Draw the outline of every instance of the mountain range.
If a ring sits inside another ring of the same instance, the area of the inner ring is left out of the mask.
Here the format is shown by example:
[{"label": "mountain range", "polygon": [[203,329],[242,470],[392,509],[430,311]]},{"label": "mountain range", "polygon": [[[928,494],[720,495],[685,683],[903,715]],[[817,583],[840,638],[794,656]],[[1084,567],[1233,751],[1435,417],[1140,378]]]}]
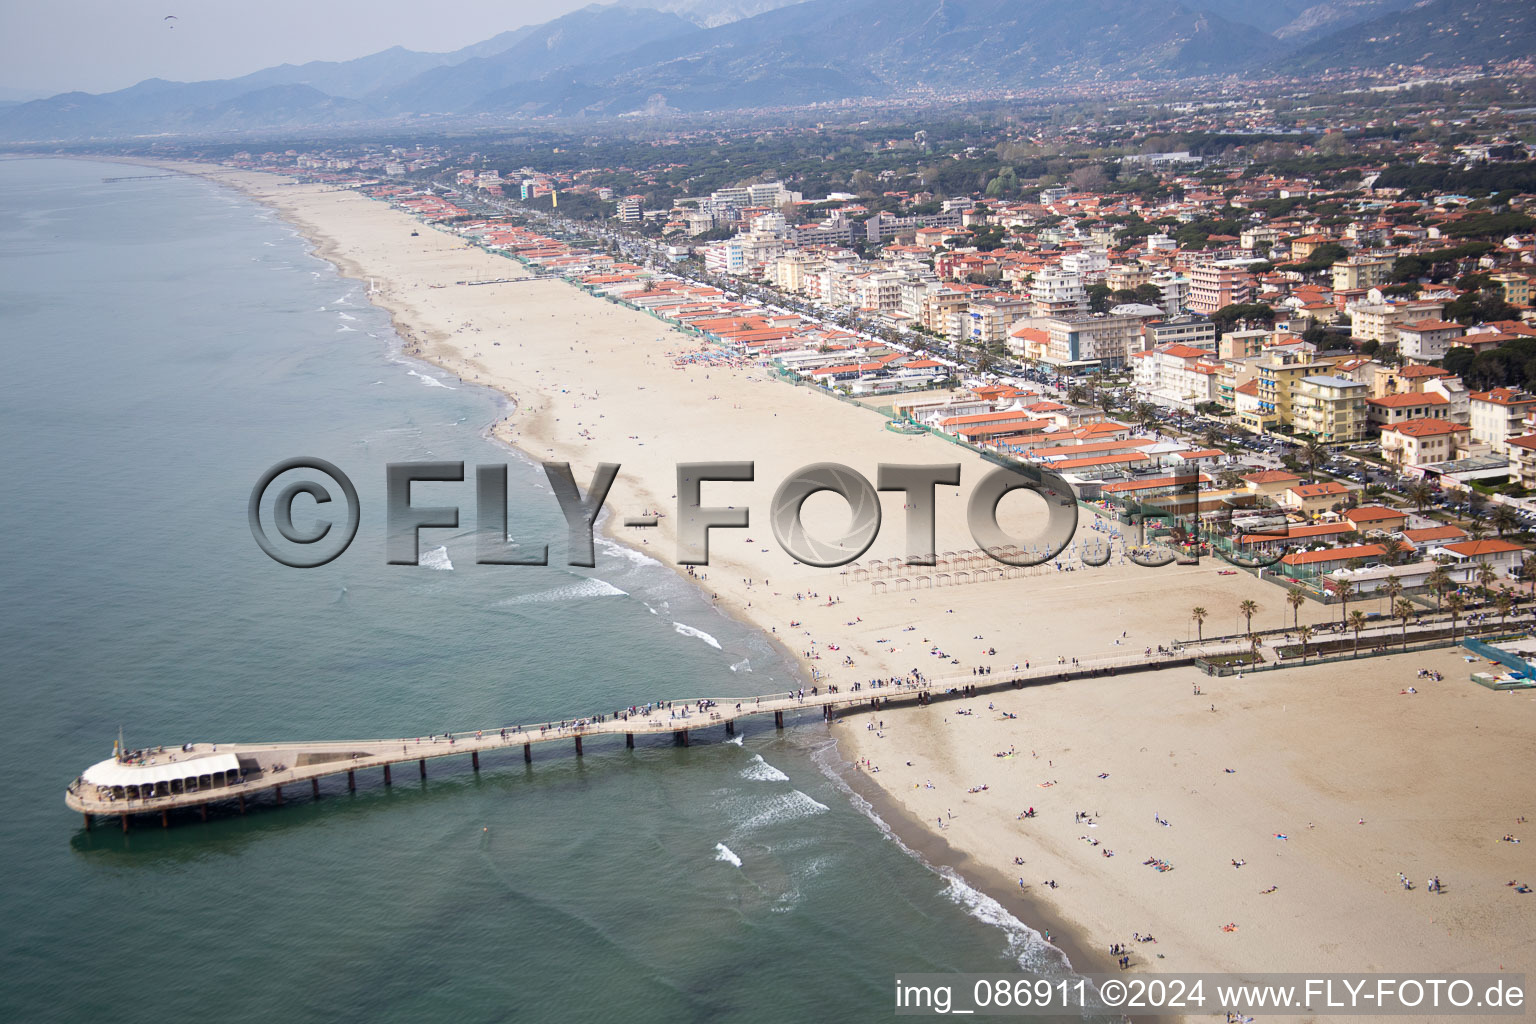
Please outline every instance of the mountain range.
[{"label": "mountain range", "polygon": [[722,110],[1136,79],[1159,80],[1217,73],[1295,71],[1402,64],[1449,65],[1536,53],[1536,6],[1525,0],[993,0],[626,0],[584,8],[540,25],[525,26],[451,53],[425,53],[397,47],[354,60],[283,65],[233,79],[187,83],[153,79],[107,94],[72,93],[0,107],[0,138],[13,141],[113,138],[152,133],[193,134],[383,121],[427,114],[613,116],[638,112]]}]

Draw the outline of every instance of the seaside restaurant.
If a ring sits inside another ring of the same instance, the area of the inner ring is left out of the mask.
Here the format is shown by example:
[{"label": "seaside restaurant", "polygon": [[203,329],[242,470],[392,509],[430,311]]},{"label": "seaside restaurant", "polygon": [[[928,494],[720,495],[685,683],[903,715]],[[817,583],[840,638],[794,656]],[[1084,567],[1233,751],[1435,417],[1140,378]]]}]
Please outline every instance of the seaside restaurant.
[{"label": "seaside restaurant", "polygon": [[171,796],[234,785],[240,781],[241,773],[238,758],[230,753],[194,754],[186,760],[174,761],[174,755],[162,751],[140,763],[123,762],[114,757],[91,766],[82,774],[82,782],[88,786],[95,786],[102,799],[123,799],[132,800]]}]

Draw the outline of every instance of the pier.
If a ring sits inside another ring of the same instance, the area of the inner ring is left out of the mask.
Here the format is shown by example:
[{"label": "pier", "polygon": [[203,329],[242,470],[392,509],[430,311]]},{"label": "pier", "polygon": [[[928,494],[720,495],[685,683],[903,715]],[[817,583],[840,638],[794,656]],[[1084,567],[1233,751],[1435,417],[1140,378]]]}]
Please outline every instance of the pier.
[{"label": "pier", "polygon": [[925,704],[944,699],[961,699],[1009,688],[1114,672],[1192,664],[1196,657],[1228,652],[1208,643],[1199,650],[1175,650],[1034,667],[1019,672],[908,678],[879,685],[863,682],[833,688],[819,683],[814,693],[670,701],[642,713],[619,712],[565,722],[472,729],[436,735],[384,739],[254,743],[199,743],[147,748],[132,763],[112,757],[87,769],[68,786],[64,802],[91,828],[96,817],[116,817],[125,832],[134,817],[150,815],[168,828],[172,811],[197,810],[206,822],[210,804],[237,804],[241,813],[260,794],[281,805],[285,789],[291,794],[304,789],[320,799],[323,779],[345,776],[348,791],[356,791],[359,773],[377,772],[385,786],[393,785],[393,768],[415,762],[420,779],[427,779],[429,760],[467,756],[474,771],[481,770],[481,755],[504,752],[532,764],[535,747],[564,746],[584,757],[584,741],[623,736],[626,749],[634,747],[636,735],[670,735],[682,747],[706,730],[719,729],[722,739],[734,736],[742,719],[772,715],[776,729],[785,728],[785,716],[817,709],[828,722],[841,710],[884,707],[888,704]]},{"label": "pier", "polygon": [[182,175],[172,173],[162,174],[106,177],[102,179],[102,183],[114,183],[127,181],[146,180],[153,180],[169,178],[181,177]]}]

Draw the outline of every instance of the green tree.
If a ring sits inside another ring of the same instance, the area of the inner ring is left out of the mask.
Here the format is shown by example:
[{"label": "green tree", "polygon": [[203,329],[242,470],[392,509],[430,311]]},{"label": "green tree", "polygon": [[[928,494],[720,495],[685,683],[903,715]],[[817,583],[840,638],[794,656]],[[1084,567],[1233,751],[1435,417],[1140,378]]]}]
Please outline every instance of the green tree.
[{"label": "green tree", "polygon": [[1495,605],[1500,616],[1501,631],[1503,630],[1508,615],[1514,605],[1514,599],[1509,589],[1505,587],[1500,589],[1495,599]]},{"label": "green tree", "polygon": [[1291,587],[1288,592],[1286,600],[1293,610],[1293,628],[1299,627],[1299,609],[1306,603],[1306,598],[1305,594],[1300,587]]},{"label": "green tree", "polygon": [[1244,615],[1246,624],[1245,632],[1252,633],[1252,618],[1260,609],[1259,605],[1254,601],[1250,599],[1246,599],[1240,603],[1239,608],[1240,613]]},{"label": "green tree", "polygon": [[1445,604],[1450,613],[1453,627],[1452,642],[1456,640],[1457,621],[1465,608],[1465,600],[1460,593],[1452,593],[1446,600]]},{"label": "green tree", "polygon": [[1437,607],[1437,613],[1442,610],[1444,594],[1453,587],[1449,571],[1444,564],[1439,564],[1426,576],[1425,585],[1436,595]]},{"label": "green tree", "polygon": [[1417,613],[1412,602],[1406,599],[1399,599],[1394,606],[1394,615],[1402,621],[1402,644],[1405,651],[1407,646],[1406,631],[1408,625]]},{"label": "green tree", "polygon": [[1348,615],[1348,606],[1350,598],[1354,596],[1354,592],[1355,588],[1352,582],[1346,579],[1337,581],[1335,589],[1342,603],[1341,613],[1344,621],[1347,621]]},{"label": "green tree", "polygon": [[1507,530],[1512,530],[1519,525],[1518,517],[1513,508],[1506,504],[1500,504],[1490,513],[1489,520],[1495,528],[1499,537],[1502,538]]},{"label": "green tree", "polygon": [[1313,628],[1309,625],[1300,627],[1298,634],[1300,640],[1303,663],[1305,663],[1308,653],[1308,646],[1313,635]]},{"label": "green tree", "polygon": [[1354,657],[1358,657],[1359,639],[1361,631],[1367,623],[1367,616],[1358,609],[1348,615],[1347,624],[1354,632]]},{"label": "green tree", "polygon": [[1417,510],[1422,513],[1425,507],[1434,500],[1435,490],[1425,481],[1421,479],[1409,484],[1404,494],[1415,506]]},{"label": "green tree", "polygon": [[1192,609],[1191,616],[1197,626],[1197,640],[1203,643],[1203,622],[1207,619],[1208,613],[1206,609],[1200,606],[1197,606]]}]

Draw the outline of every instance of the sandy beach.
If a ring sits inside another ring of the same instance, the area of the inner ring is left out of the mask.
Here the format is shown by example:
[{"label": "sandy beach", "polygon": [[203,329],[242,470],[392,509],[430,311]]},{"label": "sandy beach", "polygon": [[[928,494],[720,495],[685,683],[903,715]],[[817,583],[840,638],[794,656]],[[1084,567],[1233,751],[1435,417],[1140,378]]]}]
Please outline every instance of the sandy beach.
[{"label": "sandy beach", "polygon": [[[965,700],[847,715],[833,726],[847,760],[860,764],[858,786],[877,786],[893,815],[932,832],[930,850],[1021,914],[1038,905],[1088,954],[1105,959],[1110,943],[1127,943],[1137,970],[1525,970],[1533,964],[1533,901],[1504,884],[1536,881],[1526,818],[1536,814],[1536,789],[1525,774],[1536,747],[1536,696],[1493,692],[1470,683],[1461,651],[1439,651],[1214,679],[1188,667],[1076,680]],[[1241,632],[1240,601],[1257,601],[1256,628],[1290,625],[1283,590],[1245,574],[1218,576],[1218,565],[1104,568],[882,594],[836,570],[799,565],[776,544],[766,518],[774,490],[794,469],[823,460],[844,463],[874,480],[878,464],[961,464],[961,487],[939,489],[938,550],[974,549],[963,515],[968,491],[990,467],[976,455],[931,437],[894,435],[874,412],[770,379],[761,367],[674,366],[700,343],[648,316],[550,279],[468,287],[457,281],[526,277],[520,266],[355,193],[245,172],[185,166],[273,205],[349,276],[374,284],[373,300],[391,312],[409,353],[512,397],[516,408],[493,432],[535,459],[569,461],[582,488],[600,461],[623,465],[606,503],[613,522],[654,509],[665,514],[657,529],[615,529],[616,537],[674,567],[677,463],[753,460],[754,482],[706,484],[704,504],[752,508],[747,530],[716,530],[698,581],[724,611],[762,627],[823,680],[842,685],[919,670],[930,676],[1128,655],[1194,638],[1193,606],[1209,609],[1204,635]],[[894,558],[907,550],[901,493],[882,494],[883,528],[867,558]],[[1021,537],[1038,530],[1039,510],[1021,495],[1004,500],[1002,524]],[[830,531],[848,516],[840,500],[821,494],[806,502],[807,527]],[[1306,604],[1301,622],[1335,620],[1339,609]],[[710,691],[710,680],[678,680],[678,696]],[[1443,672],[1442,683],[1418,678],[1421,667]],[[1445,893],[1426,893],[1429,876],[1440,875]],[[562,538],[550,538],[552,560],[565,555]]]}]

